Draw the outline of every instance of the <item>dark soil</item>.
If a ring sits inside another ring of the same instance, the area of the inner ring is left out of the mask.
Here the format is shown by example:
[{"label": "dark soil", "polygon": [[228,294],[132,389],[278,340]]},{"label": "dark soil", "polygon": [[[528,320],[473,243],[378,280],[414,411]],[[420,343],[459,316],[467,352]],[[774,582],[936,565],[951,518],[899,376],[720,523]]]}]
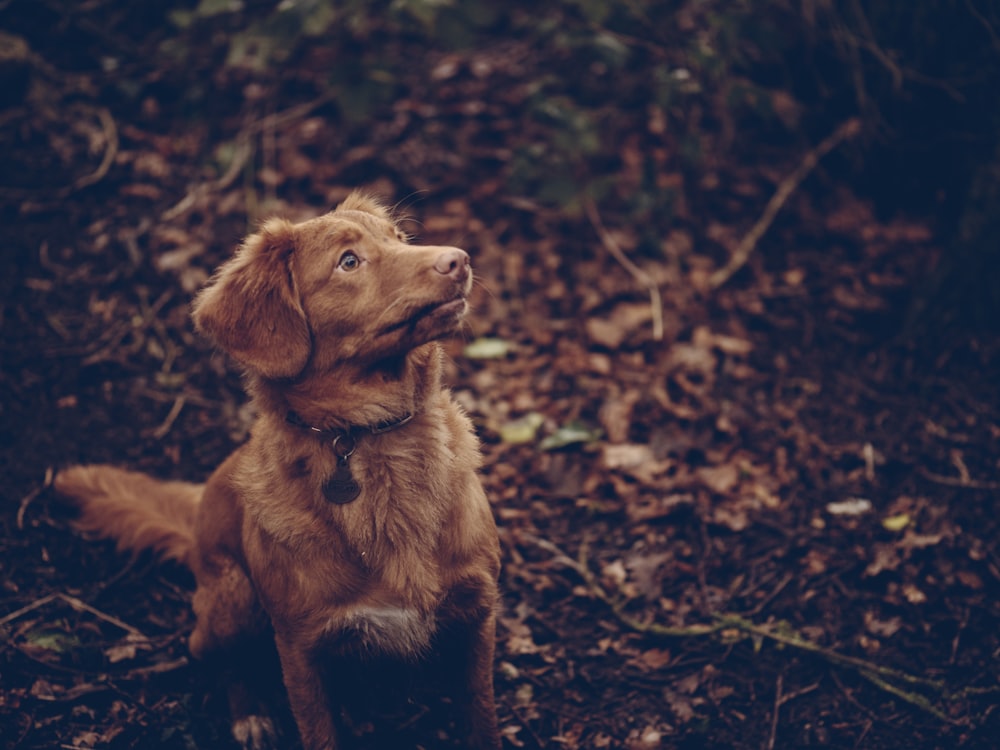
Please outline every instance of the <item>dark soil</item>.
[{"label": "dark soil", "polygon": [[[0,64],[12,82],[0,111],[0,218],[5,228],[0,277],[0,465],[3,500],[0,536],[0,737],[4,748],[231,748],[225,702],[212,667],[188,661],[191,580],[184,570],[118,555],[110,544],[85,541],[47,485],[55,469],[77,462],[113,462],[168,477],[203,479],[246,435],[250,419],[236,370],[194,335],[187,312],[193,292],[263,214],[302,218],[328,209],[354,187],[364,186],[401,205],[419,241],[468,247],[479,279],[468,334],[448,344],[452,390],[476,422],[486,457],[483,475],[501,531],[505,557],[495,683],[506,746],[530,748],[992,748],[999,737],[997,658],[1000,653],[1000,557],[995,503],[1000,489],[1000,348],[958,330],[943,344],[905,337],[910,298],[941,250],[930,226],[910,218],[880,218],[847,180],[819,169],[797,189],[739,274],[716,291],[706,282],[807,148],[799,138],[743,139],[690,173],[671,134],[649,124],[644,106],[624,115],[591,163],[622,177],[638,155],[675,192],[670,215],[637,211],[621,190],[596,203],[603,227],[660,290],[660,305],[614,257],[581,202],[551,203],[526,189],[509,165],[539,122],[526,113],[533,80],[552,73],[544,50],[525,48],[502,32],[482,47],[464,51],[418,50],[412,36],[385,39],[385,53],[419,61],[365,121],[351,122],[317,84],[339,53],[332,45],[306,48],[276,75],[225,69],[217,35],[189,48],[184,66],[157,56],[172,32],[122,3],[87,3],[75,9],[17,0],[0,4],[0,25],[30,45],[30,53]],[[386,694],[378,685],[424,683],[427,675],[389,672],[375,688],[360,674],[355,723],[358,746],[436,746],[434,693],[372,709]],[[508,351],[483,358],[474,347],[499,338]],[[664,336],[653,337],[653,316],[662,311]]]}]

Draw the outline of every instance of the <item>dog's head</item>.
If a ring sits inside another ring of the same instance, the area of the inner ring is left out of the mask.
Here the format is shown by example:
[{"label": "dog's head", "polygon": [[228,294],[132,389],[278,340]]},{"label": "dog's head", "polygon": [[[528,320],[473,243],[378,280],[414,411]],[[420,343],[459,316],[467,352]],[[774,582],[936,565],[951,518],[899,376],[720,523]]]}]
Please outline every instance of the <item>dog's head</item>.
[{"label": "dog's head", "polygon": [[386,209],[368,197],[353,193],[332,213],[298,224],[274,218],[245,240],[232,259],[223,264],[194,302],[193,316],[197,328],[249,369],[270,380],[296,377],[308,366],[323,369],[351,361],[363,365],[394,357],[455,331],[467,310],[472,278],[468,255],[458,248],[410,245]]}]

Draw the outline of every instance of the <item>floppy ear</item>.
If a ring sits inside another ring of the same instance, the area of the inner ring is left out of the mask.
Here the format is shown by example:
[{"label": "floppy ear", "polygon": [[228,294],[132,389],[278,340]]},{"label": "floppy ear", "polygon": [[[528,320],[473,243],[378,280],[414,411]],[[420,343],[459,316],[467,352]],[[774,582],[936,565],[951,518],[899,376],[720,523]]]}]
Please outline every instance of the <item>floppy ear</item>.
[{"label": "floppy ear", "polygon": [[273,219],[265,224],[260,232],[247,238],[232,259],[223,264],[193,303],[193,319],[198,330],[214,340],[217,345],[247,367],[268,378],[285,378],[297,375],[306,367],[312,348],[309,326],[294,284],[289,262],[295,241],[293,225],[285,220]]}]

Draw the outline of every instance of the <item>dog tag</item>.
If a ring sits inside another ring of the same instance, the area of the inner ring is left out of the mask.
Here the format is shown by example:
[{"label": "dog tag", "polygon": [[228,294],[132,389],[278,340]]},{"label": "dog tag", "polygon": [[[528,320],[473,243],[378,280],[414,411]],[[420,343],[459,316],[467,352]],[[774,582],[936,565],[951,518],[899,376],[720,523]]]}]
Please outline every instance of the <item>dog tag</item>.
[{"label": "dog tag", "polygon": [[336,504],[348,504],[357,498],[361,490],[360,486],[354,479],[349,466],[347,457],[338,458],[337,468],[333,475],[323,484],[322,490],[325,497],[329,502]]}]

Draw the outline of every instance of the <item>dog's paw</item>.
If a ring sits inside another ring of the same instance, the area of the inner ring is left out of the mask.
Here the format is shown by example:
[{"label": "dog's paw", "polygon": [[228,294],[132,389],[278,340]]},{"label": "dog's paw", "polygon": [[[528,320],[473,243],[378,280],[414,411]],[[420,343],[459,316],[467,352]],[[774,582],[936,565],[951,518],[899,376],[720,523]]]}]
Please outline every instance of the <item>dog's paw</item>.
[{"label": "dog's paw", "polygon": [[275,750],[278,746],[278,736],[272,720],[266,716],[250,715],[234,720],[232,727],[232,733],[237,742],[246,750]]}]

